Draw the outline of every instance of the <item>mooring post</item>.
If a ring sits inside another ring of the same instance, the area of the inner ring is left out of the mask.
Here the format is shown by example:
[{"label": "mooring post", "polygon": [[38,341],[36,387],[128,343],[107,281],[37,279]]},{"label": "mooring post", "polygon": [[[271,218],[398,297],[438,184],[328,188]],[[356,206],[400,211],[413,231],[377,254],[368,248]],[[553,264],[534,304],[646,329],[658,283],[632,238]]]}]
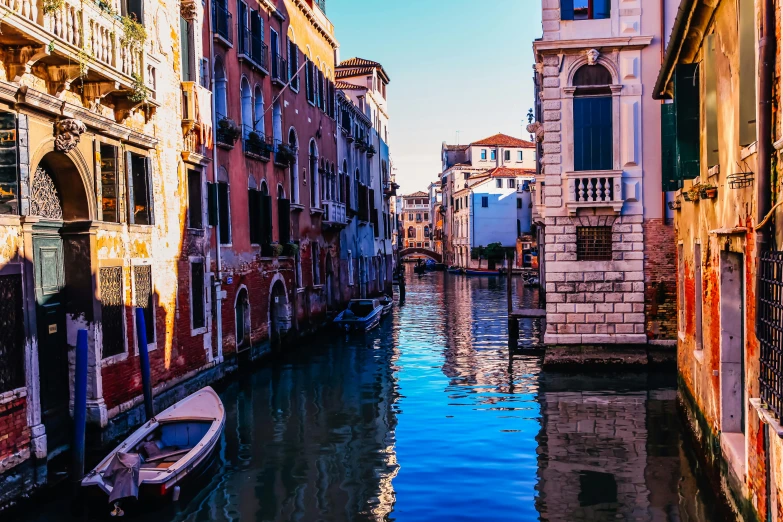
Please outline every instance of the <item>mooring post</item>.
[{"label": "mooring post", "polygon": [[144,398],[146,420],[151,419],[154,415],[150,370],[150,365],[147,341],[144,309],[139,306],[136,310],[136,324],[137,340]]},{"label": "mooring post", "polygon": [[87,384],[88,362],[88,333],[86,329],[79,329],[77,333],[77,340],[75,354],[74,391],[74,433],[72,457],[72,467],[71,474],[75,487],[78,487],[84,475],[86,435]]},{"label": "mooring post", "polygon": [[519,326],[517,318],[512,315],[513,307],[512,282],[512,262],[507,255],[507,258],[507,304],[508,321],[509,341],[516,341],[519,336]]}]

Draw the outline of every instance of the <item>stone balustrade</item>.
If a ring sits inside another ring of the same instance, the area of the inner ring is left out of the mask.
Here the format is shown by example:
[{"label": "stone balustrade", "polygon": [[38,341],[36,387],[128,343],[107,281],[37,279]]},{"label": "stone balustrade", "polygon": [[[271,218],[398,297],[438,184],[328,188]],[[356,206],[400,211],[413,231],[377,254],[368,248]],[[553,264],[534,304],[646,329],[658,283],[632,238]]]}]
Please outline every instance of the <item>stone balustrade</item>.
[{"label": "stone balustrade", "polygon": [[569,172],[565,173],[567,184],[566,206],[571,214],[575,214],[578,208],[593,208],[608,207],[618,212],[622,209],[624,200],[622,194],[622,171],[616,170],[608,171],[589,171]]}]

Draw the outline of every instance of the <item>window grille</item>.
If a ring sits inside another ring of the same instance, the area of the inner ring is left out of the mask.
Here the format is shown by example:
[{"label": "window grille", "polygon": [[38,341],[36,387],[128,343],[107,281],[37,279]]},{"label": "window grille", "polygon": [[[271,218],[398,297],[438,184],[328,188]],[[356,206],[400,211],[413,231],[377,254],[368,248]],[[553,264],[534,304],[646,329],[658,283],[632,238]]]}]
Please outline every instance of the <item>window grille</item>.
[{"label": "window grille", "polygon": [[24,386],[25,382],[24,367],[24,343],[22,289],[22,279],[20,275],[0,276],[0,393],[8,391]]},{"label": "window grille", "polygon": [[760,305],[757,311],[759,318],[758,337],[760,344],[760,372],[759,379],[761,400],[780,418],[783,407],[783,252],[762,252],[760,262],[761,293],[759,300]]},{"label": "window grille", "polygon": [[101,312],[102,316],[103,356],[104,358],[124,353],[123,311],[122,267],[105,267],[100,269]]},{"label": "window grille", "polygon": [[204,293],[204,262],[191,262],[191,311],[192,327],[195,329],[202,328],[206,325],[205,316]]},{"label": "window grille", "polygon": [[151,265],[140,265],[134,267],[135,306],[144,309],[145,326],[147,342],[151,343],[155,342],[155,327],[154,300],[152,288]]},{"label": "window grille", "polygon": [[611,260],[612,256],[612,227],[604,226],[596,227],[577,227],[577,260],[592,261],[607,260]]}]

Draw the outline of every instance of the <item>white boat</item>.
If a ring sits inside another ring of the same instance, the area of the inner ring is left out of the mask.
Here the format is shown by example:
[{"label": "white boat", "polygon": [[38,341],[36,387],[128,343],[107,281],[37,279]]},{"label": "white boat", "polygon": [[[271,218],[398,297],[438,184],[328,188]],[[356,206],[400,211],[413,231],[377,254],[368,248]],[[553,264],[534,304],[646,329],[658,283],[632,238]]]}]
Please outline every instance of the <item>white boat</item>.
[{"label": "white boat", "polygon": [[[105,498],[107,503],[136,499],[142,501],[171,497],[173,491],[187,479],[193,479],[203,472],[219,442],[225,423],[225,411],[221,400],[213,389],[207,386],[168,408],[145,423],[105,457],[95,468],[86,475],[81,484],[94,496]],[[115,511],[120,508],[115,503]]]}]

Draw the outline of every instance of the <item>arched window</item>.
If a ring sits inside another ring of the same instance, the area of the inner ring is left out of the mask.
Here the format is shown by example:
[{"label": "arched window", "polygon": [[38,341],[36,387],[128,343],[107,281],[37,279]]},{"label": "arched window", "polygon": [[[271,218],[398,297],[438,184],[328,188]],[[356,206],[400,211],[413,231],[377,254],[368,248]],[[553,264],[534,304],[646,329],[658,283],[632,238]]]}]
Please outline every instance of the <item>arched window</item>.
[{"label": "arched window", "polygon": [[294,160],[289,167],[290,175],[290,188],[291,200],[294,204],[299,202],[299,193],[298,146],[297,136],[294,128],[291,128],[289,132],[288,141],[289,146],[294,154]]},{"label": "arched window", "polygon": [[282,116],[281,109],[279,101],[276,101],[273,106],[272,110],[273,126],[273,138],[275,141],[275,143],[281,143],[283,138],[282,132]]},{"label": "arched window", "polygon": [[284,188],[281,184],[278,184],[277,190],[278,220],[278,240],[279,244],[285,244],[290,243],[291,239],[290,229],[291,231],[290,208],[290,200],[286,199]]},{"label": "arched window", "polygon": [[318,171],[318,151],[314,140],[311,140],[309,150],[310,190],[310,201],[311,207],[318,208],[320,203],[319,196],[319,185],[318,180],[319,176]]},{"label": "arched window", "polygon": [[429,238],[430,236],[430,229],[428,225],[425,225],[424,230],[424,238]]},{"label": "arched window", "polygon": [[584,65],[577,70],[573,78],[573,86],[577,88],[574,93],[573,110],[574,126],[574,171],[612,170],[613,166],[612,94],[610,88],[612,81],[611,75],[607,69],[601,65]]},{"label": "arched window", "polygon": [[347,205],[349,201],[350,189],[350,175],[348,171],[348,165],[346,160],[343,160],[342,169],[343,174],[341,190],[341,202]]},{"label": "arched window", "polygon": [[264,106],[263,92],[260,85],[255,86],[254,124],[253,129],[262,136],[265,136]]},{"label": "arched window", "polygon": [[253,101],[251,89],[249,83],[246,78],[243,78],[241,84],[241,112],[242,134],[243,138],[247,139],[249,134],[253,128]]},{"label": "arched window", "polygon": [[327,199],[328,179],[328,173],[326,169],[324,160],[321,157],[320,164],[318,170],[318,178],[320,191],[319,196],[321,200]]},{"label": "arched window", "polygon": [[412,226],[411,225],[408,229],[408,238],[415,238],[416,236],[416,232],[414,227]]},{"label": "arched window", "polygon": [[227,81],[222,60],[216,59],[214,67],[215,89],[215,105],[217,116],[217,120],[219,121],[223,118],[228,116],[227,107]]}]

